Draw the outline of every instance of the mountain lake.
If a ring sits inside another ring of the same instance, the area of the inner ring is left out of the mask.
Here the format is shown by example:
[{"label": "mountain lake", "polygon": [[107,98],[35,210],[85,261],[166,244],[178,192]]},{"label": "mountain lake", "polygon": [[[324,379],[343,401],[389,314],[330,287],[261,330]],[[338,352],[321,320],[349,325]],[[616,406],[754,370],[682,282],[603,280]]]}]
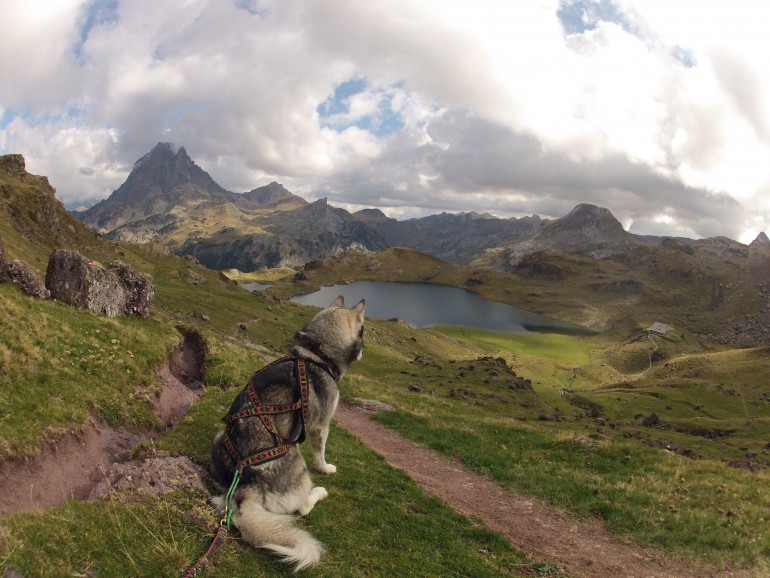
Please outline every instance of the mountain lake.
[{"label": "mountain lake", "polygon": [[[471,327],[484,330],[508,333],[556,333],[574,335],[585,335],[595,333],[588,329],[519,309],[510,305],[484,300],[476,294],[461,288],[436,284],[358,281],[353,283],[322,288],[314,293],[296,296],[291,300],[299,304],[326,307],[339,295],[343,295],[347,306],[351,307],[362,299],[366,299],[366,316],[383,320],[398,318],[415,328],[425,328],[440,325]],[[248,291],[260,291],[268,286],[255,283],[243,284]]]}]

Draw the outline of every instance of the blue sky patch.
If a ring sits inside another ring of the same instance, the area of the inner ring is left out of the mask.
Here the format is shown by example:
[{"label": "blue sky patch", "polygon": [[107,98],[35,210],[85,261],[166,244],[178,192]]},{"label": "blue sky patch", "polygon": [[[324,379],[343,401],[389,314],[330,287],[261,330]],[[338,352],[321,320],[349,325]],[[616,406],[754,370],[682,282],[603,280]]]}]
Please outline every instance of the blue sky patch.
[{"label": "blue sky patch", "polygon": [[[350,127],[354,126],[372,133],[377,137],[382,138],[401,129],[405,125],[398,112],[392,107],[395,86],[390,89],[374,88],[363,78],[353,78],[335,86],[333,94],[317,106],[317,111],[321,126],[341,132]],[[376,100],[376,109],[362,116],[355,116],[351,108],[351,99],[358,95],[364,95]]]},{"label": "blue sky patch", "polygon": [[610,0],[561,0],[557,11],[557,15],[566,34],[570,35],[579,34],[595,29],[600,21],[616,23],[627,32],[637,35],[637,28],[632,20]]},{"label": "blue sky patch", "polygon": [[[611,0],[560,0],[557,16],[566,35],[577,35],[596,29],[600,22],[606,22],[613,23],[619,26],[626,32],[640,39],[649,47],[657,45],[663,40],[649,30],[643,18],[625,12]],[[696,66],[697,62],[693,54],[685,48],[677,45],[669,48],[670,55],[681,64],[688,68]]]},{"label": "blue sky patch", "polygon": [[80,37],[73,50],[78,59],[82,57],[82,48],[89,36],[93,28],[100,26],[117,22],[119,18],[118,13],[119,4],[118,0],[93,0],[87,4],[83,10],[82,23],[79,35]]},{"label": "blue sky patch", "polygon": [[265,8],[260,8],[260,0],[234,0],[234,4],[236,8],[244,10],[249,13],[256,16],[266,16],[268,12]]},{"label": "blue sky patch", "polygon": [[671,49],[671,53],[673,57],[687,68],[691,68],[697,66],[697,60],[691,52],[684,48],[680,46],[676,45]]},{"label": "blue sky patch", "polygon": [[4,109],[0,115],[0,130],[5,129],[15,117],[17,113],[12,109]]}]

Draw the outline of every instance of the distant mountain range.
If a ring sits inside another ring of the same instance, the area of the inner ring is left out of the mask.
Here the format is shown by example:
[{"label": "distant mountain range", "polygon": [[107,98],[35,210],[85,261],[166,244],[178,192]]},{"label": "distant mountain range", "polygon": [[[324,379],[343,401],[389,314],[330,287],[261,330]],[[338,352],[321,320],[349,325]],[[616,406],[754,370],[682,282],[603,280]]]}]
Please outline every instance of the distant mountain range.
[{"label": "distant mountain range", "polygon": [[[582,204],[560,219],[499,219],[472,213],[456,215],[444,214],[399,222],[372,208],[352,214],[321,201],[309,204],[276,183],[237,196],[218,187],[211,189],[193,185],[206,182],[183,150],[163,144],[152,153],[165,156],[170,165],[148,158],[137,166],[132,177],[111,197],[89,212],[95,222],[120,224],[106,234],[112,237],[151,242],[147,256],[156,255],[159,249],[197,256],[212,267],[234,266],[244,270],[258,266],[286,263],[299,264],[312,259],[294,279],[309,291],[318,278],[330,281],[377,276],[385,281],[413,277],[415,266],[422,280],[443,278],[490,298],[596,329],[627,335],[656,320],[693,331],[702,342],[743,346],[770,345],[770,241],[764,233],[748,246],[722,237],[698,240],[638,237],[627,233],[606,209]],[[27,174],[22,155],[0,156],[0,223],[7,253],[14,258],[27,256],[26,246],[75,249],[95,260],[113,259],[123,252],[63,209],[46,177]],[[426,254],[430,251],[465,264],[461,270]],[[142,171],[155,164],[168,179],[151,179]],[[129,222],[119,205],[131,206],[124,212],[147,217]],[[132,194],[132,187],[143,181],[151,191]],[[40,272],[45,263],[40,255],[28,262]],[[166,203],[168,213],[153,213],[153,208]],[[396,245],[416,248],[420,253],[404,248],[374,251]],[[360,251],[340,253],[349,247]]]},{"label": "distant mountain range", "polygon": [[770,251],[770,242],[764,232],[749,246],[724,238],[693,240],[633,235],[625,230],[608,209],[582,203],[563,217],[546,221],[537,216],[503,219],[479,213],[440,214],[402,221],[389,218],[378,209],[367,209],[353,213],[332,206],[324,199],[310,203],[274,182],[244,193],[233,193],[220,186],[190,158],[184,148],[160,142],[146,155],[137,161],[126,181],[106,199],[83,212],[73,212],[80,220],[109,238],[131,242],[160,244],[179,255],[194,255],[206,266],[216,269],[235,268],[246,271],[267,267],[293,266],[351,249],[376,252],[389,247],[405,247],[437,257],[457,265],[512,270],[529,255],[540,252],[579,253],[599,258],[626,252],[640,245],[678,244],[684,247],[708,247],[710,251],[728,255],[748,255],[751,250]]}]

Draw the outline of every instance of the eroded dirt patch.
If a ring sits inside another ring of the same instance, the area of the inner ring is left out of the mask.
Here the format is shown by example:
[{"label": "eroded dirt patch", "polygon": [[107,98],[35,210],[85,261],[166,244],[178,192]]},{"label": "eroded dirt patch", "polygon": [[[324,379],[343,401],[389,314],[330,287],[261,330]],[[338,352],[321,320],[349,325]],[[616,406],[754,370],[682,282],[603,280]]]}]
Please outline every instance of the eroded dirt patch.
[{"label": "eroded dirt patch", "polygon": [[189,458],[182,456],[161,455],[138,460],[113,464],[98,483],[90,492],[88,499],[94,500],[106,497],[114,493],[115,491],[133,489],[142,493],[158,496],[177,490],[188,491],[197,491],[208,495],[204,481],[208,476],[203,468],[193,463]]},{"label": "eroded dirt patch", "polygon": [[[130,458],[132,449],[140,442],[154,438],[150,432],[139,435],[125,431],[116,431],[100,420],[94,420],[91,426],[71,430],[60,436],[46,441],[38,454],[30,458],[5,460],[0,466],[0,517],[58,506],[68,499],[86,499],[98,483],[108,480],[119,485],[138,479],[146,481],[148,487],[161,487],[160,476],[184,473],[185,480],[193,473],[189,465],[175,462],[139,463],[134,465],[136,476],[126,468],[112,469],[113,464],[121,464]],[[156,368],[163,383],[160,393],[153,403],[153,411],[160,423],[167,427],[172,427],[198,398],[201,392],[201,382],[205,374],[208,347],[202,336],[194,330],[178,327],[184,339],[167,361]]]},{"label": "eroded dirt patch", "polygon": [[46,441],[38,455],[24,460],[7,460],[0,467],[0,517],[24,511],[35,511],[59,505],[69,499],[86,499],[93,486],[104,477],[104,472],[115,462],[125,461],[130,456],[131,450],[141,439],[138,435],[125,431],[116,431],[102,423],[97,423],[83,430],[72,430],[53,440]]}]

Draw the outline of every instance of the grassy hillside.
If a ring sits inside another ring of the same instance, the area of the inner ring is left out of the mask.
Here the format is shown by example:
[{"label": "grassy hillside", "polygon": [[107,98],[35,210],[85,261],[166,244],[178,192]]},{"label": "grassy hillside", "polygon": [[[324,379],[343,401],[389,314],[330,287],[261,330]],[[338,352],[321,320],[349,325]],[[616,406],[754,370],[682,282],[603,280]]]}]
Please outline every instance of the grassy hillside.
[{"label": "grassy hillside", "polygon": [[[14,195],[15,210],[1,203],[0,235],[8,259],[20,258],[33,265],[42,280],[49,253],[56,247],[75,248],[102,264],[118,258],[154,278],[157,294],[151,319],[107,319],[56,301],[41,301],[25,296],[10,283],[0,287],[0,468],[20,458],[34,459],[46,440],[55,441],[62,432],[86,428],[95,420],[154,439],[137,448],[137,458],[172,451],[206,465],[211,441],[230,402],[253,372],[271,356],[285,354],[288,339],[315,311],[243,291],[219,273],[205,270],[193,260],[146,253],[129,246],[101,241],[57,207],[51,192],[6,177],[5,200]],[[331,496],[302,523],[327,545],[328,553],[321,565],[307,575],[340,576],[352,570],[363,575],[540,575],[551,575],[553,567],[533,565],[498,536],[457,515],[435,499],[426,497],[410,479],[394,470],[344,431],[334,430],[329,443],[329,457],[340,465],[340,473],[323,480]],[[179,492],[157,498],[129,492],[98,502],[74,502],[33,514],[16,514],[0,521],[0,572],[12,568],[29,577],[75,575],[173,577],[204,552],[218,519],[203,495]],[[150,406],[162,383],[155,369],[181,341],[178,325],[197,329],[206,339],[209,349],[203,396],[177,426],[167,430],[155,420]],[[276,562],[275,558],[233,541],[225,548],[206,576],[291,576],[290,567]],[[45,236],[35,214],[38,208],[73,235]]]},{"label": "grassy hillside", "polygon": [[[770,503],[770,469],[766,466],[770,427],[770,351],[763,349],[705,351],[687,331],[675,329],[671,337],[648,339],[633,319],[613,333],[591,337],[503,335],[448,327],[416,331],[399,322],[368,321],[364,359],[340,383],[346,399],[371,398],[392,403],[397,411],[379,414],[378,420],[408,437],[452,456],[508,486],[541,497],[576,516],[598,518],[617,534],[720,566],[753,568],[759,575],[770,570],[770,533],[765,531]],[[256,295],[240,290],[221,274],[202,268],[193,260],[147,253],[126,245],[103,242],[62,212],[51,213],[50,200],[18,180],[6,179],[2,195],[21,195],[12,214],[4,203],[0,231],[8,259],[23,258],[42,274],[51,249],[65,245],[105,264],[117,257],[154,278],[158,293],[151,319],[106,319],[59,302],[33,300],[6,283],[0,291],[0,461],[36,454],[42,443],[69,427],[86,427],[94,418],[155,438],[136,451],[139,457],[161,452],[179,453],[205,465],[211,440],[231,400],[250,375],[270,357],[285,353],[288,338],[316,311],[287,301],[286,295],[343,278],[426,280],[477,288],[485,296],[501,295],[514,302],[531,291],[499,273],[464,272],[433,259],[392,250],[377,256],[343,255],[333,267],[308,268],[305,281]],[[321,478],[331,496],[301,523],[327,544],[328,555],[310,575],[528,576],[553,574],[552,565],[534,566],[496,536],[422,494],[415,484],[338,428],[330,435],[329,456],[340,467],[338,475]],[[180,491],[158,498],[128,492],[100,502],[74,502],[32,515],[18,514],[0,521],[0,570],[15,568],[27,576],[98,575],[174,576],[204,552],[217,519],[203,496]],[[177,325],[199,330],[210,346],[203,395],[176,427],[164,430],[149,410],[162,382],[154,369],[181,340]],[[290,575],[289,569],[235,541],[226,547],[206,576]],[[52,223],[71,233],[45,236]],[[555,294],[538,302],[558,302]]]}]

